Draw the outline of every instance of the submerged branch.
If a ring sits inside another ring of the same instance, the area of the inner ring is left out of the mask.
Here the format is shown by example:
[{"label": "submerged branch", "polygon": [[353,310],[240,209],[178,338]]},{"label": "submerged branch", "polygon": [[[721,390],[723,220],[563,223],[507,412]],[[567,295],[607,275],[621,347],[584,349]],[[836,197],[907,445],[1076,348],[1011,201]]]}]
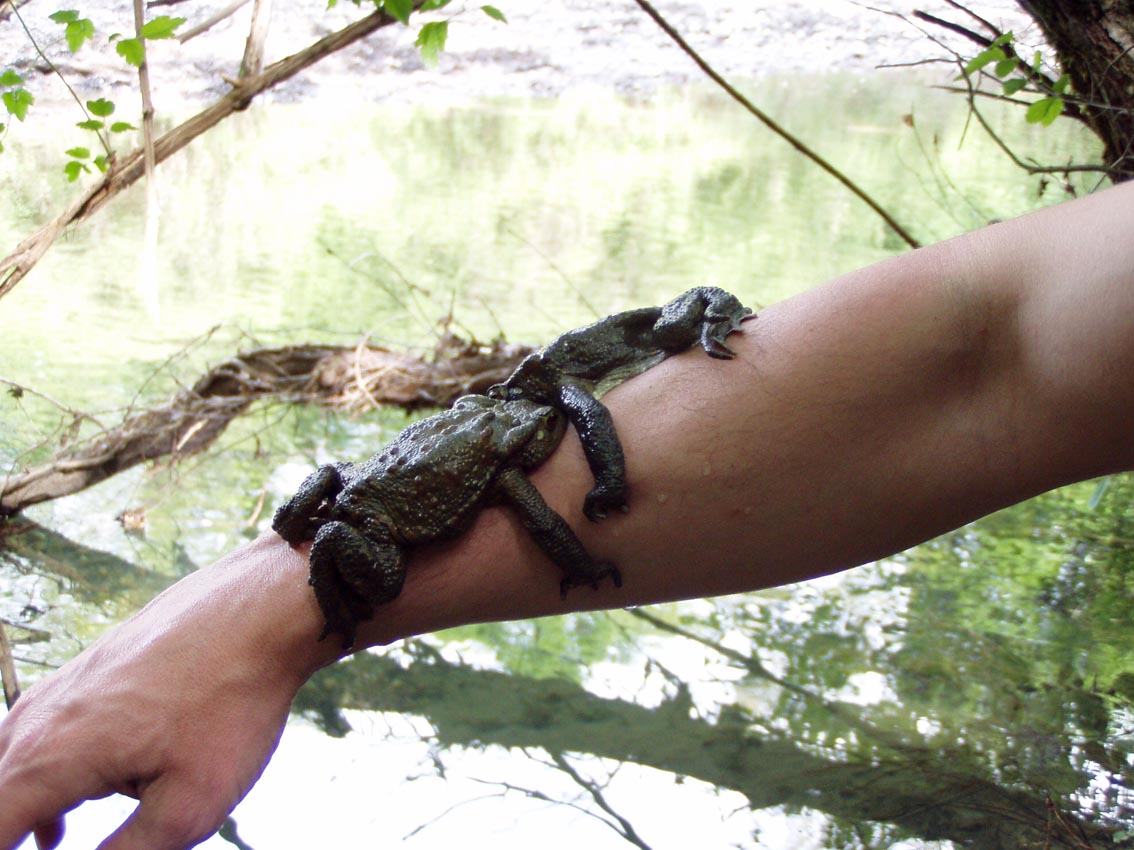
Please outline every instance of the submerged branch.
[{"label": "submerged branch", "polygon": [[431,361],[365,344],[354,347],[308,345],[257,349],[242,353],[217,366],[165,404],[126,417],[121,424],[62,451],[46,463],[0,480],[0,516],[12,514],[34,504],[75,493],[136,465],[166,457],[173,462],[208,448],[229,424],[256,401],[273,398],[325,404],[356,411],[382,404],[406,407],[445,406],[461,394],[483,390],[506,377],[531,348],[498,342],[486,347],[447,335],[441,339]]}]

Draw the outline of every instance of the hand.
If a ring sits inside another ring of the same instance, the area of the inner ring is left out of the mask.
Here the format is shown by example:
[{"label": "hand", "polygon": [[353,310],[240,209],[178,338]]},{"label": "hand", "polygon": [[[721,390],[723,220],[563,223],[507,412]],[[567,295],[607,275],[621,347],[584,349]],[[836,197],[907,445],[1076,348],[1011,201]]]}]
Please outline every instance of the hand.
[{"label": "hand", "polygon": [[[0,848],[12,848],[33,829],[39,848],[54,848],[63,836],[63,814],[84,801],[120,792],[141,801],[133,815],[101,846],[107,850],[159,850],[191,846],[212,834],[259,776],[278,743],[292,698],[306,676],[326,659],[311,658],[316,646],[325,655],[329,648],[315,643],[320,621],[305,581],[306,560],[270,535],[178,583],[132,619],[108,633],[62,669],[27,690],[0,726]],[[273,593],[280,604],[263,604],[266,593]],[[279,617],[298,616],[292,624]]]}]

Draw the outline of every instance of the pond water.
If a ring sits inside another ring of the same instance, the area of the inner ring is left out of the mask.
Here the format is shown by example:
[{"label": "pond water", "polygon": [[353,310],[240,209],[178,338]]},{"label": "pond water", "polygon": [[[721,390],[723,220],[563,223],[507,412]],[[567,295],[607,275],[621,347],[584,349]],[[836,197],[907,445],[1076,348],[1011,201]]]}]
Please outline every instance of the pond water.
[{"label": "pond water", "polygon": [[[1134,825],[1130,793],[1134,695],[1131,480],[1119,477],[1056,491],[888,560],[832,578],[757,594],[650,609],[471,627],[362,655],[322,673],[302,694],[276,760],[235,815],[242,839],[255,848],[351,843],[429,848],[489,842],[496,846],[859,848],[1115,846]],[[636,102],[596,89],[553,101],[483,101],[456,106],[254,105],[163,166],[160,257],[156,287],[136,284],[145,197],[135,190],[64,238],[0,306],[0,377],[113,423],[125,409],[162,399],[238,348],[294,342],[370,340],[426,350],[446,313],[465,334],[538,343],[605,312],[664,301],[693,284],[715,283],[760,306],[905,249],[899,239],[849,194],[713,90],[692,87]],[[180,576],[255,535],[312,464],[330,457],[363,458],[407,421],[397,410],[354,418],[276,406],[257,409],[231,427],[214,450],[179,467],[128,471],[89,491],[28,510],[36,528],[6,538],[0,566],[0,613],[13,636],[23,681],[34,681]],[[969,124],[962,102],[905,76],[765,78],[750,88],[757,101],[859,182],[925,243],[1064,198],[1062,187],[1024,176]],[[0,206],[0,235],[9,247],[75,195],[60,173],[73,121],[47,115],[9,140],[0,167],[9,202]],[[0,401],[0,457],[9,469],[44,458],[69,418],[32,391]],[[999,132],[1039,162],[1091,155],[1092,141],[1074,128],[1025,129],[1017,112],[991,113]],[[84,847],[132,803],[116,798],[77,812],[64,847]],[[146,514],[144,533],[126,533],[114,517],[139,506]]]}]

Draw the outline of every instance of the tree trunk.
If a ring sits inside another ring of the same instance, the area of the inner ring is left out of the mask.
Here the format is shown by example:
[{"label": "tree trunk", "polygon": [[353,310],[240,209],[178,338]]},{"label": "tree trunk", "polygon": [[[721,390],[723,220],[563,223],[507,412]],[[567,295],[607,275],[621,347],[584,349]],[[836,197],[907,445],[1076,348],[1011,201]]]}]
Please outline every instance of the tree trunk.
[{"label": "tree trunk", "polygon": [[1083,101],[1082,110],[1088,124],[1104,143],[1104,159],[1107,165],[1117,170],[1113,177],[1116,182],[1134,177],[1134,5],[1127,0],[1018,0],[1020,6],[1037,21],[1050,45],[1055,50],[1062,68],[1070,77],[1074,91]]}]

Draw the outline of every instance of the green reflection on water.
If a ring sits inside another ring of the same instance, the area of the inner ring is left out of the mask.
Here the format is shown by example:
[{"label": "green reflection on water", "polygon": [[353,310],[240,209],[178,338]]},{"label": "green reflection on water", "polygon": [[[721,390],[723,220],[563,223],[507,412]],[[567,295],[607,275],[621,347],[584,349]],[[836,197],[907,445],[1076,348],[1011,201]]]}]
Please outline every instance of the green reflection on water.
[{"label": "green reflection on water", "polygon": [[[367,107],[349,115],[324,113],[317,105],[252,107],[162,167],[163,209],[159,289],[149,296],[134,284],[144,197],[136,190],[69,235],[3,303],[2,375],[81,408],[104,411],[161,398],[237,348],[299,341],[372,339],[428,348],[436,320],[450,312],[469,333],[538,343],[607,311],[662,301],[693,284],[712,282],[762,305],[904,249],[856,200],[715,93],[692,89],[644,103],[601,96],[550,102],[491,102],[452,108]],[[1126,822],[1134,668],[1130,650],[1130,481],[1118,479],[1097,512],[1084,509],[1089,486],[1052,493],[844,579],[666,612],[710,641],[728,639],[734,696],[700,696],[666,673],[687,638],[662,637],[640,621],[607,614],[459,630],[444,637],[452,647],[480,645],[510,674],[518,700],[540,704],[541,682],[586,683],[599,662],[654,682],[664,701],[652,716],[575,689],[555,692],[584,715],[630,718],[653,736],[653,758],[626,750],[625,727],[578,729],[545,703],[511,745],[549,744],[553,724],[561,746],[650,763],[745,792],[756,806],[812,807],[829,814],[829,846],[851,846],[869,819],[879,841],[930,833],[925,821],[888,812],[883,795],[901,792],[912,809],[968,786],[1043,821],[1043,794],[1080,794],[1115,822]],[[50,529],[123,560],[121,570],[78,569],[46,544],[10,552],[0,579],[2,616],[52,630],[50,649],[28,644],[26,655],[56,661],[74,652],[103,622],[124,616],[155,588],[226,551],[263,526],[272,507],[317,461],[365,456],[407,422],[394,410],[354,420],[309,410],[260,407],[229,430],[211,455],[172,470],[138,471],[29,513]],[[840,78],[761,82],[761,103],[859,181],[927,243],[1061,198],[1012,168],[990,144],[970,131],[957,100],[899,80]],[[502,685],[473,664],[458,667],[465,716],[453,719],[434,702],[445,668],[423,649],[410,664],[427,663],[418,702],[378,685],[385,673],[371,658],[327,675],[304,703],[333,730],[344,730],[338,706],[415,711],[462,726],[445,740],[456,745],[491,739],[473,706],[490,718]],[[0,235],[8,246],[63,205],[71,192],[57,171],[69,123],[61,119],[42,143],[11,145],[0,164],[12,203],[0,206]],[[28,462],[60,417],[36,397],[5,398],[0,407],[0,457]],[[1009,113],[993,116],[1000,130],[1041,161],[1093,148],[1074,126],[1035,132]],[[146,507],[145,536],[127,537],[112,518],[137,504]],[[872,796],[850,768],[886,764],[891,779]],[[28,588],[35,575],[52,575],[59,593]],[[1092,776],[1111,777],[1110,790],[1087,792]]]}]

